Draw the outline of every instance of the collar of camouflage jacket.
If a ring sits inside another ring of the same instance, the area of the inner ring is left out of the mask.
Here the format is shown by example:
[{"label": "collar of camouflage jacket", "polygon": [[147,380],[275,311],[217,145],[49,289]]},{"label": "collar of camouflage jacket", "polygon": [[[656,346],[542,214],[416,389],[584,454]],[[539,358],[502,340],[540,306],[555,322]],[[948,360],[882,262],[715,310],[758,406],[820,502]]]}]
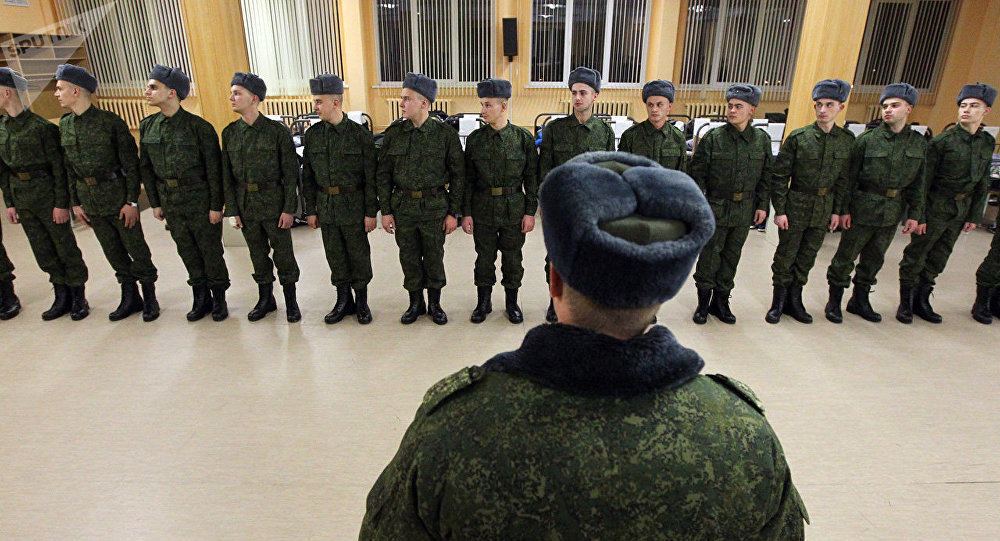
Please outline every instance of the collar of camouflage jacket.
[{"label": "collar of camouflage jacket", "polygon": [[506,372],[524,377],[546,386],[577,395],[627,397],[679,387],[698,375],[705,363],[696,352],[680,345],[667,327],[655,326],[644,334],[625,341],[587,329],[558,323],[538,326],[529,331],[519,349],[496,356],[482,366],[487,371]]}]

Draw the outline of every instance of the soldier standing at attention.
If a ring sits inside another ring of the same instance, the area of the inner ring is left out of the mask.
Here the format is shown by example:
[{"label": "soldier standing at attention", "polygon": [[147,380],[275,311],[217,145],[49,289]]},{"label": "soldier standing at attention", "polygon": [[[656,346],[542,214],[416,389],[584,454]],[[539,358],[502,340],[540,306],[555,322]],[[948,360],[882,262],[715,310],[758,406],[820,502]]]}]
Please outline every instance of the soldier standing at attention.
[{"label": "soldier standing at attention", "polygon": [[[143,235],[137,202],[141,186],[136,143],[125,122],[115,114],[92,105],[93,94],[98,84],[95,78],[83,68],[68,64],[57,67],[55,95],[61,106],[70,110],[60,121],[61,142],[64,152],[74,217],[93,228],[99,242],[121,285],[121,303],[109,316],[110,321],[117,321],[141,310],[144,321],[156,320],[160,311],[155,295],[156,268],[152,263],[150,251]],[[80,319],[90,312],[84,297],[84,285],[73,287],[72,319]],[[137,281],[142,284],[142,298],[138,292]]]},{"label": "soldier standing at attention", "polygon": [[[55,291],[55,300],[51,308],[42,314],[42,319],[48,321],[69,313],[71,308],[70,288],[83,286],[89,275],[70,223],[70,196],[63,164],[58,127],[24,106],[19,96],[27,87],[26,80],[18,73],[5,67],[0,69],[0,110],[7,113],[0,118],[0,185],[7,208],[6,215],[10,222],[22,224],[33,253],[40,268],[48,274]],[[13,287],[13,268],[0,243],[0,319],[5,320],[16,316],[21,308]]]},{"label": "soldier standing at attention", "polygon": [[705,362],[696,352],[681,346],[666,327],[651,324],[660,308],[681,289],[700,249],[713,233],[714,217],[698,186],[684,173],[662,168],[650,160],[625,153],[601,152],[578,157],[553,170],[539,191],[542,211],[550,225],[542,230],[551,260],[549,288],[561,322],[532,328],[517,350],[498,354],[481,366],[467,367],[434,385],[426,394],[394,457],[370,490],[360,540],[501,539],[715,539],[802,540],[806,509],[795,487],[781,444],[765,417],[759,398],[746,385],[722,375],[700,375]]},{"label": "soldier standing at attention", "polygon": [[931,323],[940,323],[943,318],[932,309],[929,298],[935,284],[935,278],[943,272],[959,234],[974,230],[981,219],[988,194],[990,168],[995,142],[994,137],[982,129],[983,117],[989,112],[997,93],[993,87],[984,84],[964,85],[958,95],[959,117],[955,127],[936,136],[929,145],[927,156],[926,196],[925,205],[926,226],[921,225],[923,234],[913,236],[904,251],[900,267],[900,304],[896,317],[902,323],[911,323],[914,314]]},{"label": "soldier standing at attention", "polygon": [[[438,326],[448,323],[447,316],[440,304],[441,289],[447,284],[443,258],[445,236],[457,229],[461,214],[465,176],[463,152],[457,131],[429,115],[428,109],[437,94],[437,82],[422,74],[409,72],[404,78],[400,107],[402,118],[395,121],[386,129],[379,157],[377,177],[378,200],[381,207],[383,228],[396,237],[404,280],[404,288],[409,292],[409,306],[399,320],[404,324],[410,324],[426,312]],[[427,305],[423,296],[423,289],[427,289]]]},{"label": "soldier standing at attention", "polygon": [[321,120],[305,131],[302,177],[307,220],[310,227],[321,229],[326,256],[331,272],[331,281],[337,292],[336,304],[323,320],[328,324],[338,323],[347,315],[355,314],[359,323],[368,325],[373,319],[367,300],[367,288],[373,276],[368,235],[376,226],[377,203],[375,180],[377,159],[373,136],[368,130],[345,116],[343,109],[344,83],[338,75],[325,74],[310,80],[310,88],[314,98],[314,106]]},{"label": "soldier standing at attention", "polygon": [[[578,67],[569,73],[568,84],[572,97],[573,115],[551,120],[544,128],[539,157],[539,183],[543,183],[550,170],[564,163],[574,156],[590,151],[615,151],[615,138],[613,130],[603,121],[593,115],[593,105],[600,92],[601,84],[601,73],[586,67]],[[551,298],[546,313],[546,320],[550,322],[558,321]],[[549,262],[546,256],[545,270],[547,283],[549,279]]]},{"label": "soldier standing at attention", "polygon": [[468,136],[465,149],[466,177],[462,226],[465,232],[473,235],[477,254],[474,276],[479,301],[470,318],[473,323],[481,323],[492,310],[491,293],[496,280],[495,262],[498,250],[501,254],[502,284],[505,290],[507,319],[512,323],[522,323],[523,315],[518,303],[518,291],[523,279],[522,250],[527,233],[534,229],[537,206],[537,154],[532,136],[528,131],[508,121],[508,100],[511,96],[511,82],[501,79],[486,79],[478,84],[477,93],[481,103],[481,117],[488,123]]},{"label": "soldier standing at attention", "polygon": [[767,323],[777,323],[784,313],[803,323],[811,323],[813,319],[802,304],[802,291],[827,232],[837,229],[840,216],[833,212],[835,201],[846,188],[846,165],[855,140],[852,132],[835,124],[836,117],[844,109],[851,90],[851,84],[839,79],[826,79],[815,84],[812,94],[817,122],[789,133],[782,145],[774,166],[774,180],[771,195],[775,212],[774,223],[778,227],[779,243],[775,252],[772,266],[774,290],[772,304],[765,317]]},{"label": "soldier standing at attention", "polygon": [[675,97],[675,87],[671,82],[663,80],[653,80],[645,84],[642,89],[642,97],[646,107],[648,116],[646,120],[628,128],[622,135],[617,150],[631,153],[649,158],[666,168],[682,171],[686,171],[687,165],[686,139],[684,133],[667,120]]},{"label": "soldier standing at attention", "polygon": [[859,135],[850,157],[847,176],[848,184],[837,210],[843,231],[837,251],[828,267],[829,299],[825,309],[826,318],[833,323],[842,323],[841,302],[844,290],[850,282],[856,259],[860,257],[853,280],[854,286],[852,296],[847,305],[847,311],[872,322],[881,322],[881,316],[870,305],[869,293],[883,264],[885,254],[894,237],[906,205],[909,213],[903,232],[920,234],[924,216],[924,189],[926,142],[923,136],[907,126],[908,117],[917,102],[918,94],[915,88],[905,82],[887,85],[879,99],[884,123]]},{"label": "soldier standing at attention", "polygon": [[751,121],[762,96],[760,88],[747,84],[733,84],[727,91],[727,124],[709,131],[698,144],[689,167],[690,173],[706,195],[716,218],[715,234],[702,250],[694,275],[697,290],[698,304],[692,320],[698,324],[706,323],[708,314],[712,314],[725,323],[734,325],[736,318],[729,307],[729,299],[741,253],[749,231],[746,224],[752,220],[756,225],[766,220],[772,171],[771,139],[765,131],[751,126]]},{"label": "soldier standing at attention", "polygon": [[[224,215],[235,217],[236,229],[241,229],[246,240],[254,271],[253,278],[258,285],[259,301],[248,314],[248,321],[258,321],[277,308],[273,292],[274,270],[277,266],[278,278],[284,292],[287,322],[297,322],[302,318],[296,299],[296,286],[300,273],[294,254],[290,230],[297,207],[298,158],[288,129],[283,123],[260,114],[258,106],[266,98],[266,84],[256,74],[236,72],[231,82],[230,102],[233,110],[242,117],[230,124],[222,131],[222,171],[226,202]],[[269,255],[274,250],[273,262]]]},{"label": "soldier standing at attention", "polygon": [[211,311],[213,321],[223,321],[228,315],[225,293],[230,284],[228,270],[223,256],[222,227],[224,196],[221,173],[221,161],[218,137],[210,122],[183,109],[180,102],[188,96],[190,80],[180,69],[156,65],[150,74],[145,96],[148,103],[161,111],[140,121],[140,170],[155,219],[168,220],[170,233],[188,273],[188,284],[193,288],[193,309],[186,315],[187,321],[198,321]]}]

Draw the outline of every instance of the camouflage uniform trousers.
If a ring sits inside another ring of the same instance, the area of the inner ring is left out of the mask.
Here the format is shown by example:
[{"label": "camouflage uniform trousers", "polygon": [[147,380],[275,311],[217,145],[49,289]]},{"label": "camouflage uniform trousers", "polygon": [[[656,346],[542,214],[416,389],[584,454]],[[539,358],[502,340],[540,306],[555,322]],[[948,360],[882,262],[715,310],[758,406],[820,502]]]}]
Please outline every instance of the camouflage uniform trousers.
[{"label": "camouflage uniform trousers", "polygon": [[773,286],[788,288],[796,286],[804,286],[807,282],[809,273],[813,267],[819,250],[822,246],[827,231],[826,227],[813,227],[801,225],[803,220],[790,220],[788,229],[778,231],[779,242],[775,252],[771,269],[773,274],[772,282]]},{"label": "camouflage uniform trousers", "polygon": [[373,276],[370,254],[370,246],[364,222],[346,225],[326,224],[321,223],[320,227],[327,261],[331,270],[331,283],[337,287],[344,287],[349,285],[356,290],[367,287]]},{"label": "camouflage uniform trousers", "polygon": [[989,252],[977,270],[976,275],[976,279],[977,285],[993,288],[1000,287],[1000,229],[994,235]]},{"label": "camouflage uniform trousers", "polygon": [[877,283],[876,276],[883,265],[885,254],[893,239],[897,229],[897,225],[881,226],[855,225],[841,233],[840,243],[827,271],[828,284],[847,288],[851,281],[851,272],[855,270],[855,261],[860,255],[853,281],[855,285],[869,288]]},{"label": "camouflage uniform trousers", "polygon": [[0,227],[0,281],[13,280],[15,277],[13,273],[15,267],[8,257],[2,242],[2,227]]},{"label": "camouflage uniform trousers", "polygon": [[157,279],[157,269],[152,263],[150,250],[145,240],[140,220],[131,228],[125,227],[124,222],[116,215],[97,216],[89,215],[91,225],[107,259],[115,271],[116,278],[120,284],[138,281],[144,283],[154,283]]},{"label": "camouflage uniform trousers", "polygon": [[193,286],[222,287],[228,289],[230,280],[227,266],[223,256],[224,252],[222,241],[222,223],[212,224],[204,212],[188,213],[170,212],[167,216],[167,222],[178,253],[189,275],[188,285]]},{"label": "camouflage uniform trousers", "polygon": [[474,273],[474,282],[476,287],[493,287],[496,282],[496,267],[495,263],[498,250],[501,255],[502,287],[512,289],[517,289],[521,287],[524,271],[522,263],[523,258],[522,249],[527,236],[521,232],[521,222],[504,225],[497,225],[487,224],[476,220],[473,231],[474,244],[477,255]]},{"label": "camouflage uniform trousers", "polygon": [[955,243],[965,224],[963,220],[945,222],[928,222],[926,234],[918,235],[912,235],[909,243],[904,250],[899,273],[901,285],[916,286],[921,284],[934,285],[936,277],[942,273],[952,252]]},{"label": "camouflage uniform trousers", "polygon": [[423,289],[442,289],[446,284],[446,275],[443,261],[445,236],[443,229],[443,219],[419,220],[413,219],[397,220],[395,235],[399,251],[399,258],[404,277],[403,287],[408,291],[417,291]]},{"label": "camouflage uniform trousers", "polygon": [[49,275],[51,284],[75,287],[84,285],[88,278],[88,271],[79,248],[70,222],[59,224],[53,223],[51,210],[38,213],[30,209],[18,208],[17,213],[35,258],[41,270]]},{"label": "camouflage uniform trousers", "polygon": [[697,289],[706,290],[731,291],[734,287],[734,281],[737,268],[749,230],[746,225],[730,226],[717,226],[715,233],[703,249],[699,257],[694,274]]},{"label": "camouflage uniform trousers", "polygon": [[[277,267],[278,279],[281,285],[294,284],[299,280],[300,271],[294,256],[290,229],[278,228],[277,219],[270,218],[265,220],[243,220],[242,231],[247,244],[253,268],[253,278],[256,283],[262,285],[274,283],[273,268]],[[274,252],[273,262],[270,256],[272,248]]]}]

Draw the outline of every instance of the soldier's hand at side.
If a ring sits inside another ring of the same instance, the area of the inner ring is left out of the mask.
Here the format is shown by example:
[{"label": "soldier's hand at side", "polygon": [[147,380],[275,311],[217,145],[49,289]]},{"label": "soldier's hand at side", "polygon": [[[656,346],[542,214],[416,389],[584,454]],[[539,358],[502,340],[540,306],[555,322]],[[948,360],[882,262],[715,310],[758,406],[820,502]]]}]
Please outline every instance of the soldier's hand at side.
[{"label": "soldier's hand at side", "polygon": [[154,207],[152,210],[153,217],[159,221],[163,221],[165,218],[162,207]]},{"label": "soldier's hand at side", "polygon": [[904,234],[908,234],[912,233],[917,232],[919,225],[916,220],[908,219],[905,223],[902,232]]},{"label": "soldier's hand at side", "polygon": [[313,229],[317,229],[319,225],[318,224],[318,219],[316,215],[308,215],[306,218],[307,223],[309,227]]},{"label": "soldier's hand at side", "polygon": [[849,230],[852,224],[851,214],[844,214],[840,216],[840,226],[845,230]]},{"label": "soldier's hand at side", "polygon": [[223,216],[223,212],[219,211],[209,210],[209,220],[211,224],[218,224],[222,222]]},{"label": "soldier's hand at side", "polygon": [[446,235],[450,234],[457,229],[458,225],[458,220],[453,216],[449,215],[445,217],[443,224],[443,229]]},{"label": "soldier's hand at side", "polygon": [[286,213],[281,213],[278,222],[278,227],[282,229],[290,229],[294,222],[294,218],[292,214]]},{"label": "soldier's hand at side", "polygon": [[925,223],[923,224],[919,224],[917,228],[916,233],[921,235],[926,233],[927,229],[927,224]]},{"label": "soldier's hand at side", "polygon": [[243,226],[242,220],[241,220],[240,216],[234,216],[234,229],[241,229]]},{"label": "soldier's hand at side", "polygon": [[969,232],[977,228],[977,227],[976,223],[966,222],[963,227],[963,232]]},{"label": "soldier's hand at side", "polygon": [[831,231],[835,231],[840,224],[840,216],[836,214],[832,214],[828,230]]},{"label": "soldier's hand at side", "polygon": [[788,220],[787,215],[779,215],[774,217],[774,223],[779,229],[786,230],[788,229]]},{"label": "soldier's hand at side", "polygon": [[368,233],[372,232],[376,227],[376,221],[375,217],[367,217],[367,215],[364,219],[365,232]]},{"label": "soldier's hand at side", "polygon": [[15,207],[8,207],[6,210],[6,214],[8,219],[11,224],[15,224],[19,223],[18,216]]},{"label": "soldier's hand at side", "polygon": [[765,221],[767,216],[767,212],[763,210],[756,210],[754,216],[754,224],[759,225]]},{"label": "soldier's hand at side", "polygon": [[463,231],[467,234],[473,234],[474,222],[472,216],[465,216],[462,220],[462,227]]},{"label": "soldier's hand at side", "polygon": [[535,217],[532,215],[525,215],[522,219],[521,229],[522,233],[528,233],[534,230],[535,224]]},{"label": "soldier's hand at side", "polygon": [[65,208],[53,208],[52,218],[54,223],[59,224],[63,224],[69,222],[69,210]]},{"label": "soldier's hand at side", "polygon": [[90,226],[90,221],[82,206],[73,206],[73,212],[77,220],[78,220]]},{"label": "soldier's hand at side", "polygon": [[125,228],[132,228],[137,223],[139,218],[138,209],[126,203],[122,208],[119,214],[119,219],[124,221]]},{"label": "soldier's hand at side", "polygon": [[382,220],[383,228],[386,232],[390,234],[394,234],[396,228],[394,219],[393,215],[383,215]]}]

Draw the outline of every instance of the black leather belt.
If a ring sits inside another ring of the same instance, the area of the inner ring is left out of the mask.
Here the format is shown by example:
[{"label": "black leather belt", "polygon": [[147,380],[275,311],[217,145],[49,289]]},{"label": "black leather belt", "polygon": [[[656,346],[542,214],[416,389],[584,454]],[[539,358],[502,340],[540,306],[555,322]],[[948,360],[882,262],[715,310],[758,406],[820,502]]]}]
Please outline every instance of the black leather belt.
[{"label": "black leather belt", "polygon": [[973,192],[959,192],[945,189],[940,187],[935,186],[931,188],[932,192],[938,195],[957,201],[961,201],[971,196]]},{"label": "black leather belt", "polygon": [[738,192],[730,192],[718,190],[708,192],[708,196],[712,198],[728,200],[735,202],[739,202],[753,197],[755,192],[754,191]]},{"label": "black leather belt", "polygon": [[790,188],[793,191],[810,195],[821,196],[825,196],[831,192],[831,188],[824,187],[822,188],[810,188],[798,186],[793,182]]},{"label": "black leather belt", "polygon": [[171,188],[175,188],[183,186],[187,186],[201,183],[205,180],[200,177],[189,177],[187,178],[169,178],[161,179],[164,184]]},{"label": "black leather belt", "polygon": [[51,174],[48,168],[32,168],[19,171],[13,173],[18,179],[24,181],[39,178],[46,178],[52,175]]},{"label": "black leather belt", "polygon": [[430,188],[430,189],[418,191],[406,190],[401,190],[403,193],[408,195],[413,198],[418,199],[446,192],[447,188],[447,185]]},{"label": "black leather belt", "polygon": [[884,188],[868,185],[861,185],[860,187],[861,191],[890,198],[898,197],[903,190],[894,188]]},{"label": "black leather belt", "polygon": [[119,171],[112,171],[112,172],[85,177],[81,177],[82,181],[89,186],[94,186],[102,182],[114,180],[123,176]]}]

